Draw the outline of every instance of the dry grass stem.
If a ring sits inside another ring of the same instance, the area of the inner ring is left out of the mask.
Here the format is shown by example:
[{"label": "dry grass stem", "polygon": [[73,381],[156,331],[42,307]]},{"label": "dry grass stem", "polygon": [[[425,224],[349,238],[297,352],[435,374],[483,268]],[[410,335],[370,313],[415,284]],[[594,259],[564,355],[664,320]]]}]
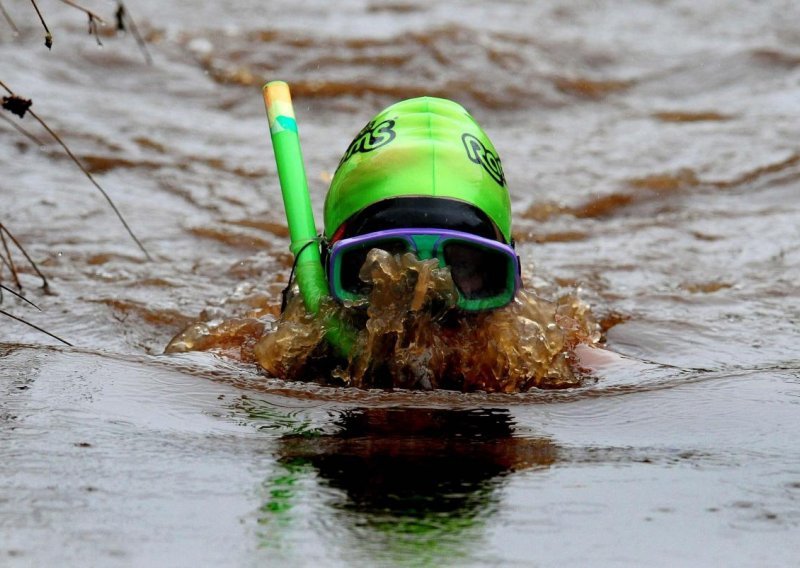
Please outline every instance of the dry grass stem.
[{"label": "dry grass stem", "polygon": [[46,33],[45,38],[45,44],[48,49],[51,49],[53,44],[53,38],[51,33],[43,17],[35,0],[30,0],[44,28]]},{"label": "dry grass stem", "polygon": [[57,336],[30,322],[29,322],[22,318],[20,318],[9,313],[4,310],[0,310],[0,314],[30,327],[53,338],[66,345],[72,347],[73,345],[67,341]]},{"label": "dry grass stem", "polygon": [[15,36],[20,34],[20,32],[18,28],[8,12],[6,10],[1,1],[0,3],[0,11],[3,15],[5,19],[13,31]]},{"label": "dry grass stem", "polygon": [[0,114],[0,118],[1,118],[13,127],[19,132],[33,142],[36,146],[41,147],[45,145],[41,140],[8,117],[4,114]]},{"label": "dry grass stem", "polygon": [[116,13],[117,28],[120,32],[126,30],[126,21],[139,47],[143,54],[148,65],[152,65],[153,61],[148,49],[145,41],[139,31],[137,26],[126,5],[121,1],[119,1]]},{"label": "dry grass stem", "polygon": [[18,276],[6,239],[8,237],[25,258],[36,273],[42,279],[42,286],[45,291],[49,293],[49,284],[46,278],[24,248],[16,238],[4,224],[0,223],[0,242],[2,245],[5,257],[0,253],[0,257],[5,265],[10,269],[12,276],[18,289],[22,292],[22,287],[20,282]]},{"label": "dry grass stem", "polygon": [[64,3],[85,13],[88,17],[89,34],[94,36],[98,45],[102,45],[98,32],[97,24],[99,23],[105,25],[105,20],[94,12],[70,0],[60,0]]},{"label": "dry grass stem", "polygon": [[0,304],[2,304],[3,298],[3,291],[7,291],[19,299],[30,305],[35,308],[39,311],[43,311],[38,306],[23,295],[4,285],[0,283]]},{"label": "dry grass stem", "polygon": [[71,0],[60,0],[64,3],[79,10],[84,12],[91,19],[93,19],[102,24],[106,23],[104,19],[98,15],[90,10],[76,3]]},{"label": "dry grass stem", "polygon": [[[34,111],[30,109],[30,100],[28,104],[21,113],[17,112],[15,113],[22,116],[26,113],[33,117],[53,138],[63,149],[105,199],[132,239],[148,260],[152,262],[152,258],[136,236],[108,194],[98,183],[90,173],[72,152],[66,144]],[[11,97],[3,97],[3,108],[12,112],[16,112],[10,108],[10,102],[24,100],[16,94],[0,80],[0,86],[8,92]]]}]

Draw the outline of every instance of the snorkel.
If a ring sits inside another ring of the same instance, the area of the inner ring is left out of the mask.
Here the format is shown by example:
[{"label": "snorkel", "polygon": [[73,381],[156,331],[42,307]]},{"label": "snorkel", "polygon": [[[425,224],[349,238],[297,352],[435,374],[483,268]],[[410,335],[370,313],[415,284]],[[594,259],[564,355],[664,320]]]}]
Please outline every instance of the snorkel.
[{"label": "snorkel", "polygon": [[[290,250],[294,256],[297,282],[306,310],[311,314],[318,315],[323,298],[330,296],[326,277],[323,268],[318,243],[319,239],[313,214],[296,121],[288,85],[281,81],[272,81],[263,86],[263,93],[288,227],[290,235]],[[355,342],[355,331],[333,316],[328,316],[324,323],[326,339],[338,354],[344,356],[350,355]]]}]

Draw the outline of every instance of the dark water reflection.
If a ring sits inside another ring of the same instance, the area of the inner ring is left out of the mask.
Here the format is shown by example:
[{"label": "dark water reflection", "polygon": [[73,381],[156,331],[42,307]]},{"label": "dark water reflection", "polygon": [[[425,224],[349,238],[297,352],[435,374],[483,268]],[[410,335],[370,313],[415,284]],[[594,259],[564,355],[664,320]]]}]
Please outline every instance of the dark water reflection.
[{"label": "dark water reflection", "polygon": [[429,514],[445,513],[461,518],[473,517],[490,503],[492,490],[506,474],[522,469],[552,464],[555,459],[555,449],[546,439],[513,438],[513,423],[507,410],[360,409],[344,412],[335,424],[340,430],[334,434],[317,437],[290,436],[279,439],[279,461],[294,463],[301,460],[311,464],[327,484],[343,491],[347,498],[342,507],[368,513],[387,512],[400,516],[424,517]]},{"label": "dark water reflection", "polygon": [[[261,508],[261,522],[267,525],[288,514],[297,495],[292,489],[297,477],[311,472],[320,483],[334,491],[326,502],[335,513],[334,518],[363,545],[388,540],[412,542],[411,550],[426,549],[428,554],[445,555],[467,546],[499,507],[497,495],[508,475],[521,470],[548,467],[556,461],[556,446],[547,438],[516,437],[513,418],[507,409],[456,410],[415,408],[393,409],[361,408],[341,411],[331,425],[333,433],[296,433],[283,436],[277,441],[276,458],[283,469],[264,483],[269,497]],[[263,537],[271,540],[275,535],[268,530]]]}]

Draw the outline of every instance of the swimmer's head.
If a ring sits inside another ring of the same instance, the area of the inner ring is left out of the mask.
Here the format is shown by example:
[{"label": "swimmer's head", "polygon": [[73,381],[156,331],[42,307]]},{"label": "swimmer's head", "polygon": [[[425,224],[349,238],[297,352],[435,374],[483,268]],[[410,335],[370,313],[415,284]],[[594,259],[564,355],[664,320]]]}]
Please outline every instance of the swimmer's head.
[{"label": "swimmer's head", "polygon": [[462,230],[507,243],[511,241],[511,216],[509,195],[500,160],[493,145],[479,125],[459,104],[445,99],[422,97],[396,103],[376,115],[352,141],[340,162],[332,181],[325,203],[325,235],[328,240],[364,233],[371,229],[423,227]]},{"label": "swimmer's head", "polygon": [[385,109],[366,125],[350,144],[339,164],[325,202],[325,236],[330,248],[326,251],[325,260],[331,294],[339,300],[355,300],[365,293],[358,275],[368,251],[377,248],[396,252],[413,251],[421,259],[437,257],[441,266],[448,266],[459,293],[458,307],[471,311],[498,308],[510,302],[520,285],[518,260],[511,238],[510,200],[500,160],[494,146],[477,123],[460,105],[444,99],[423,97],[400,102]]}]

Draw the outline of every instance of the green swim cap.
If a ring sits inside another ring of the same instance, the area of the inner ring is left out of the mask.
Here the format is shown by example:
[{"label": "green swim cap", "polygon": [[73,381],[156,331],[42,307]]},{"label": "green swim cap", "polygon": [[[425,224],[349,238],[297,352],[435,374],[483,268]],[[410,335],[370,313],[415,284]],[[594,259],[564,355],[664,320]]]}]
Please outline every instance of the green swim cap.
[{"label": "green swim cap", "polygon": [[399,197],[437,197],[465,202],[483,211],[495,224],[507,242],[511,240],[511,222],[510,199],[500,159],[492,143],[478,124],[461,105],[445,99],[422,97],[399,102],[385,109],[366,125],[351,143],[340,162],[327,195],[324,208],[325,236],[330,239],[340,226],[352,216],[370,205],[383,200]]}]

